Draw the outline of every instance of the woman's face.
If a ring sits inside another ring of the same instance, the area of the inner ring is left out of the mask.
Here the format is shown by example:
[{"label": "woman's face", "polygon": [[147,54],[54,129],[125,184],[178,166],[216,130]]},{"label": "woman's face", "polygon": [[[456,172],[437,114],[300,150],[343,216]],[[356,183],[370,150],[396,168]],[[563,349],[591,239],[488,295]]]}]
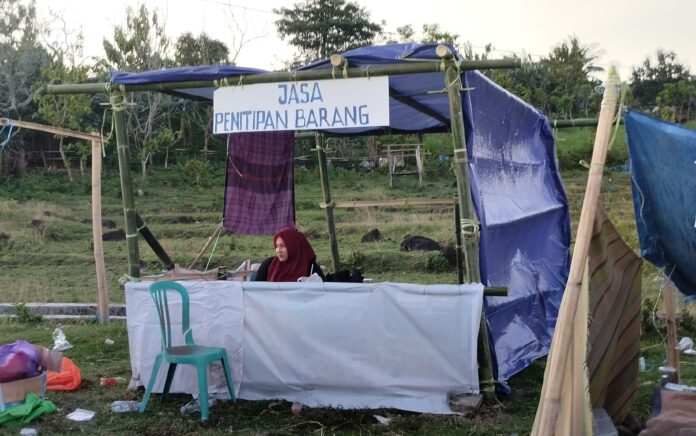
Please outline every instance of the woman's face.
[{"label": "woman's face", "polygon": [[278,237],[276,240],[275,246],[275,250],[276,256],[280,262],[284,262],[288,260],[288,252],[284,242],[282,238]]}]

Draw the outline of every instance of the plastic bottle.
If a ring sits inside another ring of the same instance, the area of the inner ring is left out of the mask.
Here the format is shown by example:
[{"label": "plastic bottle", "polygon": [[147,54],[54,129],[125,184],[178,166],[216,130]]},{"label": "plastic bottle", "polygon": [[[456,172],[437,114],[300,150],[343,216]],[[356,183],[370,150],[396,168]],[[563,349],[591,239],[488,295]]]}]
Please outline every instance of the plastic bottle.
[{"label": "plastic bottle", "polygon": [[[189,402],[180,408],[180,412],[183,414],[196,412],[200,411],[199,401],[195,399]],[[215,398],[208,398],[208,404],[209,408],[215,404],[216,400]]]},{"label": "plastic bottle", "polygon": [[132,400],[119,400],[111,403],[111,408],[112,412],[120,413],[124,412],[135,411],[139,409],[140,403],[136,401]]}]

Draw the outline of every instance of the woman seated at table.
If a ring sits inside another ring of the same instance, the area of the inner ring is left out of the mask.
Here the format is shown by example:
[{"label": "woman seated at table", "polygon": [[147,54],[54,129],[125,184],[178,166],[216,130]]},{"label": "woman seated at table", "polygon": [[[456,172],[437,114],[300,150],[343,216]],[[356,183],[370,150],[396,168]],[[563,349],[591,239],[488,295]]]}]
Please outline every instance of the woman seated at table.
[{"label": "woman seated at table", "polygon": [[315,272],[325,281],[325,276],[316,261],[316,256],[312,248],[303,233],[300,232],[293,228],[288,227],[277,232],[273,237],[273,241],[276,255],[268,258],[261,264],[254,279],[256,281],[284,282],[291,281],[296,281],[301,277],[308,277]]}]

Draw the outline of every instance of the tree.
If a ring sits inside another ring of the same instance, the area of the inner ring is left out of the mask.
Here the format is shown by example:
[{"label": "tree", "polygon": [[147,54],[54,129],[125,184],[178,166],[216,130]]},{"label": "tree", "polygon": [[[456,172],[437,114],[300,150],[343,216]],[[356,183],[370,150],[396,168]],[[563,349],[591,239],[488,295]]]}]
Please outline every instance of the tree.
[{"label": "tree", "polygon": [[343,0],[307,0],[295,4],[290,8],[273,9],[273,12],[281,17],[275,23],[280,37],[299,49],[299,56],[298,61],[303,62],[325,58],[336,53],[371,44],[378,33],[382,30],[382,26],[369,20],[371,15],[356,3]]},{"label": "tree", "polygon": [[25,2],[17,0],[0,0],[0,7],[3,13],[0,17],[0,115],[15,118],[21,118],[21,111],[32,103],[32,95],[38,86],[37,78],[41,69],[46,63],[48,59],[46,52],[38,41],[39,26],[37,24],[34,1]]},{"label": "tree", "polygon": [[[128,71],[139,72],[162,68],[170,65],[172,61],[168,58],[169,42],[164,27],[160,22],[157,9],[150,13],[144,4],[136,11],[128,7],[126,11],[126,27],[114,26],[113,42],[103,39],[103,44],[106,54],[106,60],[110,67]],[[127,130],[132,139],[132,144],[141,149],[151,138],[158,127],[168,125],[168,114],[164,107],[174,107],[170,97],[163,97],[163,94],[155,92],[133,94],[129,96],[128,115],[128,126]],[[141,157],[141,166],[145,169],[142,184],[146,183],[146,173],[147,163],[152,161],[153,153],[142,150],[135,153]]]},{"label": "tree", "polygon": [[[80,31],[76,35],[68,29],[63,17],[54,14],[53,19],[63,24],[61,37],[56,39],[50,37],[50,32],[46,31],[46,35],[50,39],[45,44],[51,54],[51,63],[42,70],[41,79],[44,83],[79,83],[88,81],[90,71],[89,67],[77,64],[77,59],[82,55],[83,37]],[[48,123],[55,126],[80,131],[84,131],[94,126],[89,122],[92,111],[90,96],[82,94],[59,96],[42,93],[35,95],[35,100],[38,106],[35,116]],[[81,141],[73,141],[68,144],[67,148],[76,152],[79,158],[81,176],[84,174],[85,161],[91,152],[91,145]],[[71,168],[65,152],[64,136],[58,136],[59,151],[70,181],[73,182],[73,178]]]},{"label": "tree", "polygon": [[650,108],[656,105],[657,96],[667,84],[675,83],[681,80],[689,80],[690,76],[689,70],[685,66],[678,62],[675,52],[658,49],[656,53],[655,63],[648,55],[641,66],[633,69],[631,76],[631,94],[635,104],[641,108]]},{"label": "tree", "polygon": [[[228,62],[229,51],[226,45],[221,41],[209,38],[205,33],[201,33],[197,38],[190,33],[184,33],[178,37],[175,45],[176,49],[174,59],[175,64],[180,66],[193,65],[224,64]],[[188,143],[192,142],[195,136],[203,139],[203,160],[206,161],[209,153],[209,144],[212,134],[213,111],[210,105],[203,106],[183,100],[180,105],[182,109],[179,122],[179,136]],[[201,130],[192,133],[196,126]]]},{"label": "tree", "polygon": [[[21,119],[31,112],[32,96],[39,85],[38,77],[42,67],[46,64],[48,57],[46,52],[40,44],[37,37],[40,30],[36,17],[34,0],[0,0],[0,53],[0,116],[15,119]],[[21,133],[13,139],[11,144],[13,148],[0,152],[9,157],[6,162],[14,163],[16,177],[22,177],[26,170],[26,149],[22,146]]]},{"label": "tree", "polygon": [[676,122],[685,122],[691,118],[692,110],[696,109],[696,81],[683,79],[676,82],[665,84],[663,88],[658,94],[656,98],[656,102],[660,109],[660,116],[665,119]]},{"label": "tree", "polygon": [[422,28],[423,38],[422,37],[423,42],[431,42],[444,43],[449,44],[456,47],[458,43],[459,35],[455,33],[451,33],[446,31],[441,30],[438,24],[423,24]]}]

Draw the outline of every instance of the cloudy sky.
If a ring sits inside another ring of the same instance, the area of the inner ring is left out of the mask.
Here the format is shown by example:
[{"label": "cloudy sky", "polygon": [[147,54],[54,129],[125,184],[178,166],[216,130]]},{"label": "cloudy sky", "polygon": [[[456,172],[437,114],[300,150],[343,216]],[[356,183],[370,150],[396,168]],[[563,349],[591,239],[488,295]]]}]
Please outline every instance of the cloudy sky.
[{"label": "cloudy sky", "polygon": [[[659,48],[676,51],[680,61],[696,72],[696,1],[686,0],[647,1],[643,0],[587,0],[583,2],[564,0],[490,0],[475,2],[464,0],[430,0],[423,2],[408,0],[360,0],[359,4],[369,11],[373,21],[386,21],[386,30],[394,32],[399,25],[411,24],[418,30],[425,23],[438,23],[443,30],[459,34],[462,41],[469,41],[474,48],[481,50],[489,42],[497,50],[492,57],[501,57],[512,52],[520,54],[547,55],[554,46],[573,35],[599,55],[600,66],[617,65],[623,78],[628,78],[632,66],[636,66]],[[197,34],[203,31],[231,46],[244,33],[244,44],[237,59],[237,65],[269,69],[281,69],[284,61],[292,57],[293,48],[281,41],[275,33],[273,8],[293,5],[293,1],[265,0],[144,0],[149,9],[157,8],[166,19],[166,32],[173,37],[187,31]],[[138,6],[139,1],[108,2],[101,0],[37,0],[37,8],[42,16],[50,9],[63,15],[69,27],[82,29],[85,37],[85,55],[103,55],[102,38],[113,36],[113,26],[125,24],[125,5]]]}]

